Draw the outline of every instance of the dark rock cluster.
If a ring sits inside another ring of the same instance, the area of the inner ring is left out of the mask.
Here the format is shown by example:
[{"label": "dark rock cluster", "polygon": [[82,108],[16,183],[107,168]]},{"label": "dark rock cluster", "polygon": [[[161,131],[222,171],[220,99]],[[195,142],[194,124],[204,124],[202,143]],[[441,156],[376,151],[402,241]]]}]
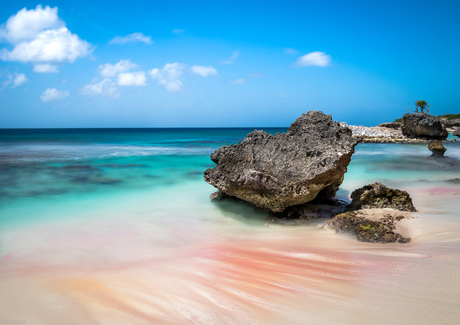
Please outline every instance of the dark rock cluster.
[{"label": "dark rock cluster", "polygon": [[236,145],[223,146],[211,155],[211,159],[217,164],[215,168],[207,169],[204,174],[205,181],[214,186],[221,192],[249,202],[260,208],[275,212],[281,212],[287,207],[306,203],[318,197],[333,197],[341,184],[355,147],[361,139],[353,137],[350,129],[332,120],[331,116],[318,111],[310,111],[301,116],[290,126],[287,133],[272,135],[265,132],[256,130],[248,135],[244,140]]},{"label": "dark rock cluster", "polygon": [[[389,188],[380,183],[376,183],[367,185],[354,191],[351,195],[352,201],[345,209],[349,211],[337,215],[326,223],[325,228],[332,229],[338,232],[345,232],[354,233],[359,241],[378,243],[391,243],[393,242],[406,243],[410,242],[410,238],[404,238],[400,234],[393,232],[396,228],[396,223],[409,216],[411,212],[416,212],[409,194],[405,191]],[[374,220],[373,210],[386,208],[384,217]]]}]

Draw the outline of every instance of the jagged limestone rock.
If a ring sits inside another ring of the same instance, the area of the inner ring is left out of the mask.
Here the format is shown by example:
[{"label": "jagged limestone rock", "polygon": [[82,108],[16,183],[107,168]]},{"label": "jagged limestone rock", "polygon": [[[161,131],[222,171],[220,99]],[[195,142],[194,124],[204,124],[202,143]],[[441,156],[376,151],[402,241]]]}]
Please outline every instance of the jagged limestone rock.
[{"label": "jagged limestone rock", "polygon": [[282,212],[286,207],[305,203],[314,199],[318,196],[331,197],[335,194],[342,182],[356,144],[362,139],[353,137],[350,129],[332,120],[331,116],[318,111],[310,111],[301,116],[290,126],[287,133],[272,135],[265,132],[256,130],[248,135],[244,140],[236,145],[223,146],[211,155],[211,159],[218,165],[214,168],[207,169],[204,174],[205,181],[211,184],[224,193],[252,203],[258,207],[275,212]]}]

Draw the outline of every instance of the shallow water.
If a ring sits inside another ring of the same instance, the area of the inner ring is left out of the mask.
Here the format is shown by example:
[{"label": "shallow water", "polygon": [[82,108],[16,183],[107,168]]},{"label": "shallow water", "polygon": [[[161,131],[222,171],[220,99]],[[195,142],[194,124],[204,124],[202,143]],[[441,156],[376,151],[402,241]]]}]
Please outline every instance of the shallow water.
[{"label": "shallow water", "polygon": [[[251,129],[133,129],[77,130],[0,130],[0,318],[22,320],[29,324],[236,324],[459,324],[460,317],[460,184],[446,181],[460,177],[460,143],[446,143],[446,159],[432,159],[425,144],[359,144],[337,197],[347,200],[354,189],[376,181],[409,191],[419,212],[414,219],[404,221],[412,240],[409,244],[371,244],[357,242],[354,238],[318,229],[326,222],[322,218],[302,227],[266,226],[267,214],[255,211],[249,204],[230,202],[211,203],[208,198],[215,189],[203,181],[202,171],[214,165],[208,156],[220,146],[240,141]],[[282,129],[268,129],[272,133],[286,131]]]}]

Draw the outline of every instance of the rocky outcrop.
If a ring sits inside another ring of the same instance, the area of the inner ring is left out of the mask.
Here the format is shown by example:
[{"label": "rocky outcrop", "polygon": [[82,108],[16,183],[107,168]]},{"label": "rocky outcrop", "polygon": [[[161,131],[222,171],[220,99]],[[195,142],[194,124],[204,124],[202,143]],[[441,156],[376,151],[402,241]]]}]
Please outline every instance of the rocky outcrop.
[{"label": "rocky outcrop", "polygon": [[376,126],[379,127],[383,127],[393,129],[399,129],[397,130],[401,129],[401,124],[402,126],[401,122],[390,122],[386,123],[382,123]]},{"label": "rocky outcrop", "polygon": [[446,139],[448,135],[446,128],[444,127],[436,116],[423,113],[406,113],[403,117],[402,126],[401,130],[404,135],[412,137],[420,137],[434,139]]},{"label": "rocky outcrop", "polygon": [[442,119],[440,120],[443,125],[447,128],[449,128],[460,127],[460,118],[455,118],[451,119]]},{"label": "rocky outcrop", "polygon": [[376,182],[376,183],[367,185],[352,192],[351,197],[352,201],[347,208],[348,211],[353,210],[379,208],[389,208],[402,211],[410,211],[414,212],[417,211],[413,205],[412,200],[408,192],[402,190],[387,188],[383,183]]},{"label": "rocky outcrop", "polygon": [[350,129],[332,120],[331,116],[318,111],[311,111],[302,115],[292,124],[286,133],[273,135],[257,130],[251,133],[241,142],[236,145],[223,146],[211,155],[211,159],[218,165],[214,168],[207,169],[204,174],[205,181],[214,186],[224,193],[252,203],[258,207],[275,212],[282,212],[286,207],[306,203],[318,197],[332,197],[338,189],[342,182],[355,147],[361,138],[353,137]]},{"label": "rocky outcrop", "polygon": [[338,215],[327,222],[324,228],[333,230],[337,233],[343,232],[348,233],[355,234],[358,241],[376,243],[391,243],[395,242],[402,243],[406,243],[410,242],[410,238],[405,238],[400,234],[395,232],[397,223],[406,218],[410,218],[410,214],[394,210],[359,210],[361,211],[346,212]]},{"label": "rocky outcrop", "polygon": [[446,150],[441,141],[437,140],[431,140],[428,145],[428,149],[432,152],[432,157],[443,157]]},{"label": "rocky outcrop", "polygon": [[460,130],[457,130],[452,133],[454,136],[460,137]]}]

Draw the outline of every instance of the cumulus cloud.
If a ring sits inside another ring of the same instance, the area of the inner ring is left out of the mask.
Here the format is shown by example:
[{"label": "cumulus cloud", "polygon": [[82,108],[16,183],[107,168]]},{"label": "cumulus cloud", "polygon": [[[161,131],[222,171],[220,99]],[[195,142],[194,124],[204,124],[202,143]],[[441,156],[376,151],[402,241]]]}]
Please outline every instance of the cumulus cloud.
[{"label": "cumulus cloud", "polygon": [[230,80],[230,83],[235,84],[241,84],[245,83],[245,79],[243,78],[237,78],[239,79],[234,79]]},{"label": "cumulus cloud", "polygon": [[112,44],[122,44],[134,42],[142,42],[147,44],[151,44],[153,43],[150,36],[146,36],[142,33],[135,33],[122,37],[118,36],[112,39],[109,43]]},{"label": "cumulus cloud", "polygon": [[61,99],[66,97],[69,95],[69,91],[59,91],[55,88],[49,88],[45,90],[40,97],[41,101],[46,102],[50,101],[55,100]]},{"label": "cumulus cloud", "polygon": [[108,63],[104,65],[100,65],[99,68],[99,73],[103,76],[108,78],[113,77],[119,73],[126,72],[130,70],[131,69],[138,67],[138,65],[134,63],[133,63],[129,60],[123,60],[123,59],[114,65]]},{"label": "cumulus cloud", "polygon": [[184,33],[184,29],[174,29],[173,28],[172,33],[176,34],[180,34]]},{"label": "cumulus cloud", "polygon": [[58,9],[47,6],[44,9],[40,4],[34,9],[28,10],[25,8],[21,9],[17,14],[10,17],[5,24],[0,27],[0,37],[13,45],[13,49],[10,51],[4,48],[0,52],[0,58],[5,61],[37,62],[66,61],[72,62],[79,57],[83,57],[91,53],[92,49],[89,43],[79,38],[77,34],[73,34],[65,27],[65,23],[58,16]]},{"label": "cumulus cloud", "polygon": [[209,75],[217,75],[217,70],[211,66],[206,67],[204,66],[199,66],[195,65],[191,67],[191,69],[193,73],[198,74],[204,77],[206,77]]},{"label": "cumulus cloud", "polygon": [[169,63],[165,64],[164,68],[160,69],[156,68],[148,71],[148,72],[153,79],[158,81],[159,85],[163,86],[168,92],[177,92],[181,90],[183,85],[181,79],[185,65],[180,63]]},{"label": "cumulus cloud", "polygon": [[21,73],[15,73],[13,74],[8,74],[7,76],[8,80],[4,81],[3,84],[4,87],[11,85],[11,88],[14,88],[18,86],[23,84],[28,81],[28,78],[26,78],[25,74]]},{"label": "cumulus cloud", "polygon": [[118,85],[123,86],[146,86],[146,78],[144,70],[139,72],[125,73],[120,73],[118,76]]},{"label": "cumulus cloud", "polygon": [[330,56],[323,52],[317,51],[315,51],[307,54],[298,58],[296,62],[294,64],[295,67],[314,66],[325,67],[329,65],[331,60]]},{"label": "cumulus cloud", "polygon": [[58,67],[54,65],[48,64],[39,64],[34,66],[33,71],[39,73],[58,73]]},{"label": "cumulus cloud", "polygon": [[94,79],[91,83],[86,85],[81,89],[81,93],[85,95],[100,95],[110,97],[118,97],[119,95],[119,91],[112,80],[107,78],[97,83]]},{"label": "cumulus cloud", "polygon": [[228,65],[233,64],[233,61],[237,58],[238,58],[240,52],[238,51],[233,51],[232,55],[227,59],[222,61],[222,64]]}]

